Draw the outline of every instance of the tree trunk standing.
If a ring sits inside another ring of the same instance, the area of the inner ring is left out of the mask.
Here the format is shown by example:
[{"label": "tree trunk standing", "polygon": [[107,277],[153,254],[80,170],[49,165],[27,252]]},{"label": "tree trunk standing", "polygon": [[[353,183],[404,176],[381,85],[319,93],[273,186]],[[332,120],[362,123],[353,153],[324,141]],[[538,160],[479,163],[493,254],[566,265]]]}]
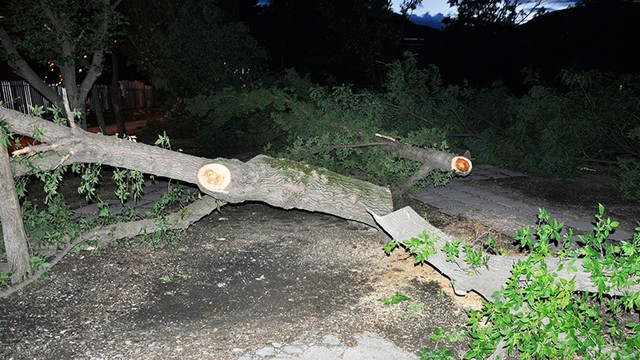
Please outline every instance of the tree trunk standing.
[{"label": "tree trunk standing", "polygon": [[55,90],[47,85],[22,57],[21,58],[18,51],[15,47],[4,26],[0,26],[0,43],[3,49],[8,55],[7,63],[11,68],[15,70],[16,74],[24,79],[34,88],[47,99],[62,109],[62,99]]},{"label": "tree trunk standing", "polygon": [[[21,211],[10,166],[10,162],[7,150],[4,146],[0,146],[0,196],[2,199],[0,202],[0,219],[2,227],[4,243],[8,261],[10,268],[14,273],[11,278],[12,283],[16,284],[20,282],[31,275],[30,259],[26,235],[23,224]],[[0,142],[4,143],[7,138],[5,133],[0,131]]]},{"label": "tree trunk standing", "polygon": [[110,94],[112,106],[112,110],[114,115],[117,126],[117,131],[120,137],[124,137],[126,134],[126,130],[122,108],[122,100],[119,85],[119,57],[117,51],[117,43],[112,46],[111,60],[112,64],[112,74],[111,79]]},{"label": "tree trunk standing", "polygon": [[91,92],[91,110],[95,113],[100,131],[103,135],[107,135],[105,120],[104,113],[102,106],[102,104],[98,90],[95,84]]}]

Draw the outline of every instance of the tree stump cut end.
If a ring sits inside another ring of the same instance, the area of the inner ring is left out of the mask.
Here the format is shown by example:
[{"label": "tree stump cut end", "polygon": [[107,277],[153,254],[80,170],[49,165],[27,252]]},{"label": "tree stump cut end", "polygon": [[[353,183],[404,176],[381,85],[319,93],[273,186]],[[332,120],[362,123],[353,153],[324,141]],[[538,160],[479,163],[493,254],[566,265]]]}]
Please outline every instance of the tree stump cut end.
[{"label": "tree stump cut end", "polygon": [[197,176],[199,184],[206,189],[210,191],[219,192],[225,190],[231,182],[231,174],[229,169],[225,165],[214,163],[203,165],[198,171],[198,175]]},{"label": "tree stump cut end", "polygon": [[472,164],[471,160],[465,157],[461,156],[454,156],[451,163],[451,168],[455,173],[456,175],[461,176],[466,176],[470,174],[472,169]]}]

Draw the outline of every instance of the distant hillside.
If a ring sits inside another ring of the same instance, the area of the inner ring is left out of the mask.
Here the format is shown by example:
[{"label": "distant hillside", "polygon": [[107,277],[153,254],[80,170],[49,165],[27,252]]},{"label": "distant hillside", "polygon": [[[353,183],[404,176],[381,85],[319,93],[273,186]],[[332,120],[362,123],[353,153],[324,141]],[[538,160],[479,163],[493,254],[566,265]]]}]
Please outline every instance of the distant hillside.
[{"label": "distant hillside", "polygon": [[421,16],[413,14],[409,16],[409,20],[413,23],[418,25],[430,27],[436,29],[442,29],[443,25],[443,21],[445,16],[441,13],[432,16],[431,14],[427,13]]}]

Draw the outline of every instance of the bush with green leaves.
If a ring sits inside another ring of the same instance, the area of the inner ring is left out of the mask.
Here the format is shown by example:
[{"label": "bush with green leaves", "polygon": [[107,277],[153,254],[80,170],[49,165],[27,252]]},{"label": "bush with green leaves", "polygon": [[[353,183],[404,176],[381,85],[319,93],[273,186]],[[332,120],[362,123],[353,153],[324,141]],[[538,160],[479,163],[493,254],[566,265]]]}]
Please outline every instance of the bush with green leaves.
[{"label": "bush with green leaves", "polygon": [[[602,359],[636,359],[640,354],[640,325],[634,315],[640,308],[640,294],[628,290],[630,286],[637,285],[640,268],[640,227],[631,241],[623,241],[617,244],[607,238],[619,223],[604,218],[604,207],[600,206],[594,230],[587,236],[579,236],[582,246],[576,249],[572,247],[572,232],[562,235],[563,224],[550,220],[546,212],[540,211],[540,223],[535,241],[529,232],[519,232],[518,239],[525,248],[532,250],[532,255],[514,266],[510,280],[502,290],[494,295],[495,301],[484,305],[483,309],[472,313],[469,322],[469,334],[473,340],[467,359],[484,358],[493,353],[498,344],[507,347],[509,354],[518,356],[522,359],[572,359],[579,358]],[[568,260],[568,266],[572,266],[572,259],[582,259],[585,270],[591,274],[590,280],[598,290],[594,293],[574,293],[574,281],[558,280],[554,272],[547,268],[544,256],[559,256]],[[612,288],[625,295],[619,296],[606,295]],[[549,246],[552,242],[560,248],[555,252],[551,252]],[[611,276],[611,284],[605,281],[607,276]]]},{"label": "bush with green leaves", "polygon": [[[629,241],[612,241],[609,236],[619,224],[604,217],[605,209],[601,204],[596,215],[596,226],[589,235],[580,235],[576,241],[573,231],[564,229],[564,224],[550,218],[546,211],[540,210],[538,226],[533,231],[529,228],[518,231],[516,239],[524,250],[530,252],[528,256],[514,264],[508,282],[494,294],[492,302],[484,302],[482,310],[471,311],[466,330],[470,348],[464,359],[488,359],[505,349],[507,358],[533,359],[637,359],[640,355],[640,324],[636,315],[640,307],[640,293],[631,289],[640,283],[640,226]],[[434,251],[441,251],[447,254],[447,261],[453,261],[460,256],[457,245],[448,243],[441,249],[428,248],[433,242],[427,233],[419,238],[394,242],[383,248],[387,253],[400,244],[416,256],[416,262],[425,262]],[[567,280],[558,276],[557,271],[547,266],[548,257],[558,257],[564,260],[563,267],[576,273],[576,260],[580,260],[583,268],[589,275],[589,280],[595,290],[591,292],[575,291],[575,279]],[[478,259],[472,265],[486,267],[491,271],[489,264]],[[467,252],[465,260],[472,260]]]},{"label": "bush with green leaves", "polygon": [[436,67],[418,68],[416,58],[407,52],[403,58],[389,63],[386,81],[379,90],[355,89],[347,84],[330,88],[317,85],[290,70],[268,87],[263,84],[214,92],[194,97],[185,108],[190,118],[196,119],[200,142],[209,155],[257,154],[264,147],[269,154],[301,160],[345,174],[363,178],[381,184],[396,186],[417,170],[418,164],[398,159],[375,146],[377,133],[389,135],[413,146],[466,150],[470,149],[477,162],[565,177],[576,176],[582,167],[600,163],[615,163],[619,165],[612,177],[627,196],[638,196],[640,149],[640,118],[638,102],[640,91],[640,76],[607,74],[596,72],[579,73],[561,72],[557,85],[544,85],[531,70],[526,84],[529,90],[523,96],[516,96],[501,81],[488,88],[482,89],[444,84]]},{"label": "bush with green leaves", "polygon": [[503,84],[497,83],[490,89],[464,89],[462,101],[467,111],[460,116],[461,120],[450,135],[455,135],[461,145],[470,148],[479,160],[495,164],[535,171],[540,173],[567,176],[575,176],[580,168],[604,162],[615,162],[621,157],[620,168],[623,178],[631,176],[636,180],[638,175],[623,166],[628,159],[640,160],[640,139],[636,136],[640,123],[640,109],[638,101],[640,94],[640,75],[615,75],[597,72],[576,73],[564,71],[558,75],[559,84],[554,86],[545,85],[532,74],[528,81],[529,91],[521,97],[514,96]]},{"label": "bush with green leaves", "polygon": [[[409,145],[446,151],[449,149],[444,130],[429,126],[424,121],[416,120],[417,113],[411,114],[392,103],[390,94],[381,94],[365,90],[357,92],[350,86],[344,85],[331,88],[320,86],[300,77],[293,71],[288,71],[283,78],[273,84],[272,88],[231,89],[202,96],[188,110],[199,122],[201,144],[206,155],[217,156],[231,152],[241,153],[256,153],[262,151],[271,155],[302,161],[340,173],[364,179],[379,184],[395,187],[405,183],[407,179],[417,171],[421,164],[403,159],[379,147],[381,141],[375,133],[391,136]],[[434,171],[431,178],[417,186],[426,186],[431,181],[440,184],[446,183],[447,177]]]},{"label": "bush with green leaves", "polygon": [[[175,232],[167,230],[165,215],[169,207],[183,200],[185,194],[187,202],[192,202],[196,196],[190,193],[186,194],[180,184],[172,185],[148,213],[140,214],[126,202],[130,200],[136,201],[142,194],[145,179],[140,172],[134,170],[112,169],[113,179],[116,188],[113,195],[124,205],[123,211],[113,212],[107,202],[97,197],[96,190],[105,171],[99,164],[85,164],[75,163],[69,166],[62,166],[50,171],[40,171],[16,179],[16,190],[21,202],[23,222],[29,241],[29,251],[33,254],[32,265],[36,268],[47,268],[46,258],[37,255],[40,250],[49,248],[60,249],[67,245],[84,233],[97,227],[140,219],[144,216],[154,219],[164,229],[140,238],[141,242],[149,244],[154,248],[159,247],[161,241],[171,244],[175,239]],[[60,187],[63,182],[72,180],[73,176],[81,178],[76,192],[88,201],[96,201],[99,212],[96,216],[87,218],[79,217],[75,218]],[[38,202],[30,200],[26,184],[30,182],[41,184],[45,198]],[[16,146],[20,145],[19,139],[7,131],[6,124],[0,122],[0,130],[8,134],[3,139],[15,139]],[[156,145],[170,149],[170,142],[165,133],[156,141]],[[48,108],[54,115],[54,122],[63,123],[59,109]],[[0,274],[0,288],[9,284],[10,274]],[[0,231],[0,254],[5,252],[2,235]],[[43,108],[31,109],[38,114],[45,113]],[[13,157],[11,161],[30,161],[19,157]]]},{"label": "bush with green leaves", "polygon": [[619,167],[619,171],[615,171],[612,175],[613,179],[613,183],[622,193],[627,198],[636,200],[640,199],[640,159],[635,159],[626,157],[619,157],[617,163]]}]

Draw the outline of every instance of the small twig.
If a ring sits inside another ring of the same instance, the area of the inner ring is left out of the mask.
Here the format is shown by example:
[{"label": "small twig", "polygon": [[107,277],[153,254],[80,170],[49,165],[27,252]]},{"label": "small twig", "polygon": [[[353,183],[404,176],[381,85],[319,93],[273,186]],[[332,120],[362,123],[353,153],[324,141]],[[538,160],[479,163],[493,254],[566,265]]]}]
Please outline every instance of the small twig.
[{"label": "small twig", "polygon": [[395,138],[385,135],[376,133],[375,136],[391,141],[396,142],[397,140]]},{"label": "small twig", "polygon": [[51,151],[59,147],[61,145],[56,144],[53,144],[49,145],[36,145],[28,146],[26,147],[12,152],[12,156],[15,157],[26,154],[28,153],[27,157],[30,157],[38,153],[46,152],[47,151]]},{"label": "small twig", "polygon": [[66,160],[70,157],[71,157],[71,154],[69,153],[63,156],[58,164],[54,169],[56,169],[63,165]]}]

